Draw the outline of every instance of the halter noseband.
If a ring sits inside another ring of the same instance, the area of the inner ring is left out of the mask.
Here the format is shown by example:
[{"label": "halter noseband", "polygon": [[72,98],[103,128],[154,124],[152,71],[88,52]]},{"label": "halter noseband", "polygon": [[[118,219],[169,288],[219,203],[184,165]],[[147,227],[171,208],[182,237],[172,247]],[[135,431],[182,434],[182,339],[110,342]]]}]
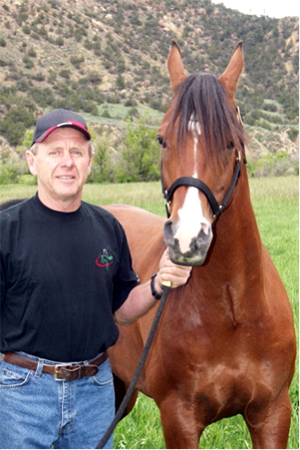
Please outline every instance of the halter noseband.
[{"label": "halter noseband", "polygon": [[213,224],[226,207],[230,197],[235,187],[239,177],[241,170],[241,157],[240,152],[236,160],[235,168],[233,176],[232,181],[226,194],[223,199],[221,204],[218,203],[215,197],[208,186],[204,182],[199,179],[191,177],[181,177],[176,180],[175,181],[168,190],[164,186],[162,178],[161,177],[163,195],[166,201],[166,205],[165,205],[168,219],[170,216],[170,204],[175,191],[181,186],[188,186],[195,187],[204,193],[210,205],[213,212]]}]

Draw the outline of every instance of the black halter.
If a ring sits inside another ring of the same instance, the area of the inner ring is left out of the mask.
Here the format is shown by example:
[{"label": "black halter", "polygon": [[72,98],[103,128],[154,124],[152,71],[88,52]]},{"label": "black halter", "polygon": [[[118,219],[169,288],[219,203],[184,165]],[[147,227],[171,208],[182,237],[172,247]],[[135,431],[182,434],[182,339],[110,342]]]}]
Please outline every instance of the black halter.
[{"label": "black halter", "polygon": [[164,186],[163,181],[161,177],[163,195],[166,201],[166,205],[165,205],[168,219],[170,216],[170,204],[175,191],[181,186],[188,186],[195,187],[204,193],[210,205],[214,215],[213,218],[213,223],[217,220],[218,216],[223,212],[226,207],[230,197],[235,187],[239,177],[241,170],[241,160],[240,153],[236,160],[235,168],[233,176],[232,181],[226,194],[223,199],[221,204],[218,203],[215,197],[209,188],[204,182],[199,179],[191,177],[181,177],[176,180],[175,181],[168,190]]}]

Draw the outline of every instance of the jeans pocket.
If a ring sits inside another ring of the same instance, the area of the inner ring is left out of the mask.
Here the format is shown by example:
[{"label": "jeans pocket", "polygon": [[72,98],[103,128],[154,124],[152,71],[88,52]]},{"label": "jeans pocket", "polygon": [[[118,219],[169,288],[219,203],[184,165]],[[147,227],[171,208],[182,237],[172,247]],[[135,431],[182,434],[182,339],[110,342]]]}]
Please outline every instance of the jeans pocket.
[{"label": "jeans pocket", "polygon": [[6,367],[4,367],[1,372],[0,375],[0,389],[8,389],[17,388],[23,386],[28,383],[33,375],[33,372],[29,370],[20,368],[13,368],[13,369]]},{"label": "jeans pocket", "polygon": [[93,383],[99,386],[103,386],[111,384],[113,384],[113,377],[110,366],[109,361],[107,360],[99,367],[99,371],[98,372],[95,376],[91,377]]}]

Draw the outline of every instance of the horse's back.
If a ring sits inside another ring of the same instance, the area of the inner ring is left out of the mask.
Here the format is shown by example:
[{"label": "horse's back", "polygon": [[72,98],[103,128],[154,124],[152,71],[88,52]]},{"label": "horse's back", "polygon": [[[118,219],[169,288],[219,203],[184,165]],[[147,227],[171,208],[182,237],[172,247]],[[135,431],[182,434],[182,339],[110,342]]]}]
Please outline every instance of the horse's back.
[{"label": "horse's back", "polygon": [[106,205],[102,207],[112,213],[122,225],[125,231],[132,257],[133,265],[134,269],[136,270],[142,281],[149,279],[150,276],[158,270],[158,262],[165,248],[163,237],[163,227],[165,220],[164,218],[137,207],[126,205]]}]

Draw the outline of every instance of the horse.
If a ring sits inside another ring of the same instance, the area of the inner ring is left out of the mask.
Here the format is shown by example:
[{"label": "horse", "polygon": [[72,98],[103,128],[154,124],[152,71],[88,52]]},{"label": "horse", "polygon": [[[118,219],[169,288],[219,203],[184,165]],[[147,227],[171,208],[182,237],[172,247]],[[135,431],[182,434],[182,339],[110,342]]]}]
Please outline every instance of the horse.
[{"label": "horse", "polygon": [[[137,384],[137,390],[154,399],[159,409],[166,448],[198,448],[202,432],[210,424],[223,418],[241,414],[246,422],[254,448],[286,448],[291,416],[289,388],[294,372],[296,348],[293,314],[286,291],[275,267],[261,239],[251,202],[247,173],[245,148],[246,138],[234,95],[244,66],[242,42],[237,43],[225,71],[218,77],[207,72],[188,75],[184,69],[180,49],[176,42],[172,42],[167,64],[171,82],[172,100],[158,131],[158,138],[161,148],[161,172],[163,192],[167,202],[168,215],[167,219],[135,207],[118,205],[104,206],[114,214],[124,227],[131,252],[133,266],[142,282],[147,280],[159,269],[159,260],[166,247],[173,263],[193,266],[191,275],[186,285],[171,290],[144,368]],[[130,382],[138,362],[157,308],[155,305],[149,312],[128,327],[119,326],[119,341],[108,351],[116,383],[117,399],[121,399]],[[135,392],[127,412],[133,407],[136,396]]]}]

